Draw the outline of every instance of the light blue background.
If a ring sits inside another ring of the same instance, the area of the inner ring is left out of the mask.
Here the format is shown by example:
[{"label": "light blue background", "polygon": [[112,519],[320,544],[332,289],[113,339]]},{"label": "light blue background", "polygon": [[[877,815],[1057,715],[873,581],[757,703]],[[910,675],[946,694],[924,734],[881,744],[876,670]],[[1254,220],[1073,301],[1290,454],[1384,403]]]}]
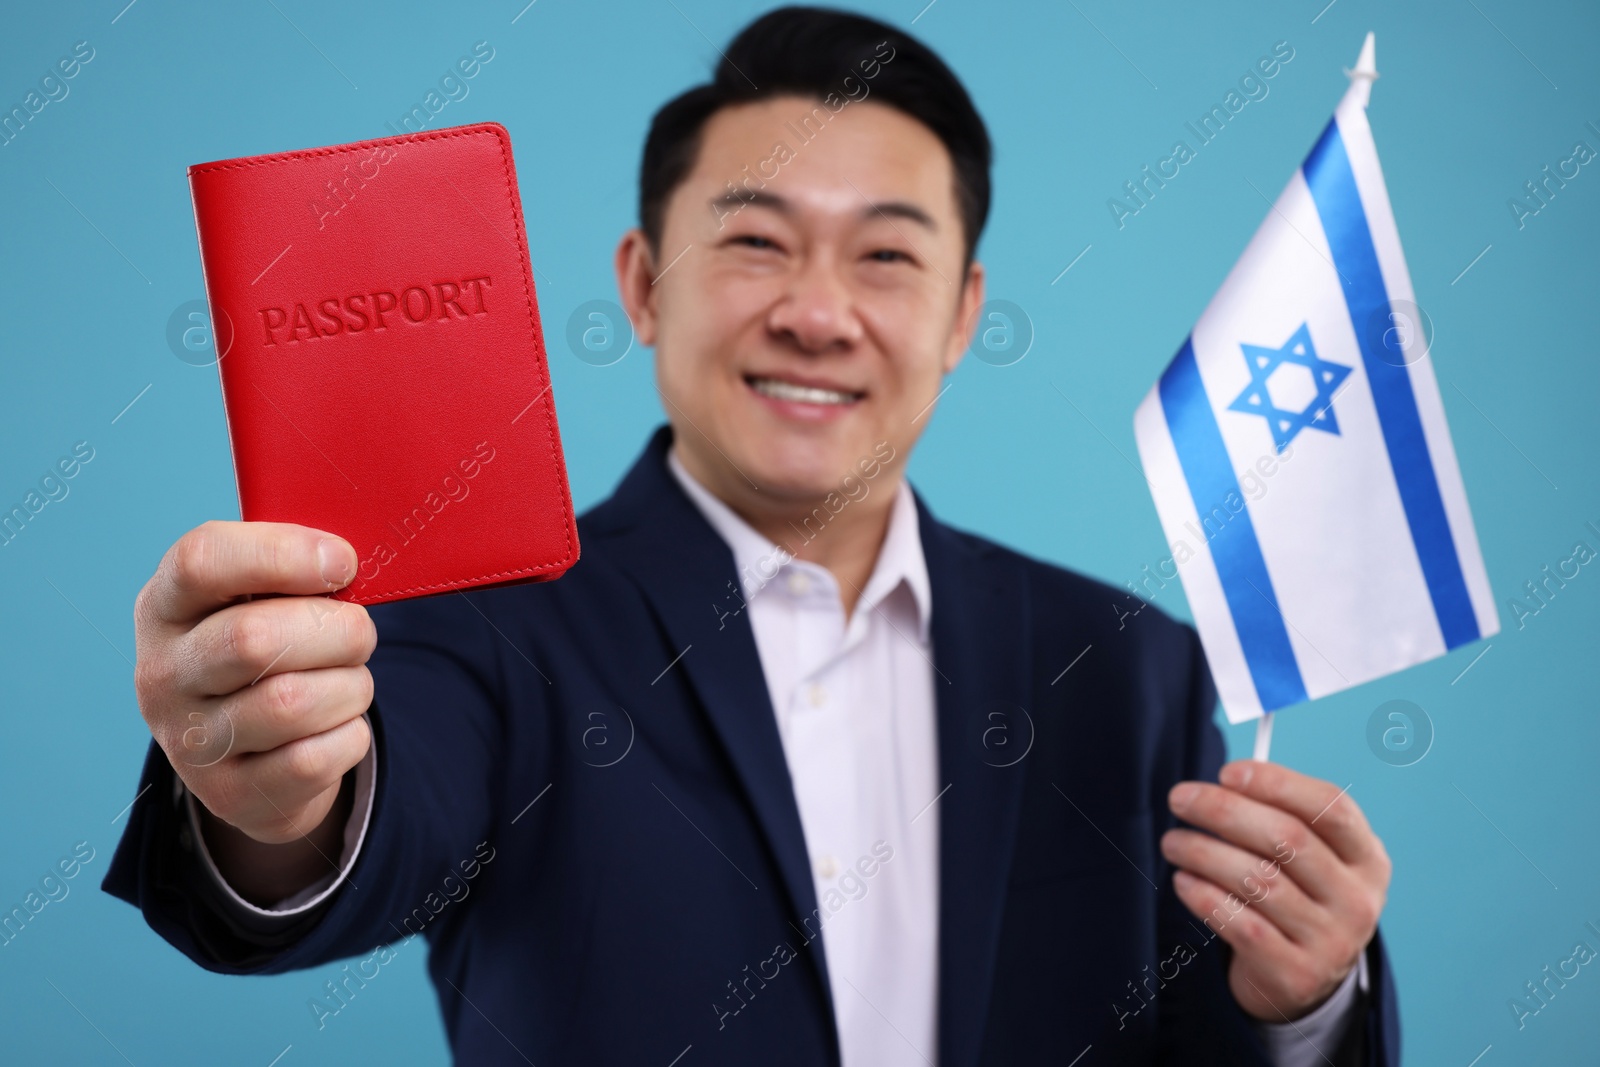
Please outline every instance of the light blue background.
[{"label": "light blue background", "polygon": [[[1009,368],[968,359],[956,372],[911,466],[914,479],[944,519],[1119,584],[1166,555],[1154,509],[1133,463],[1132,413],[1260,221],[1276,195],[1329,117],[1366,30],[1377,30],[1380,72],[1370,113],[1417,293],[1437,326],[1433,357],[1505,629],[1464,676],[1482,645],[1281,716],[1275,758],[1352,788],[1396,862],[1385,927],[1400,985],[1408,1063],[1482,1066],[1593,1062],[1600,1033],[1600,969],[1588,967],[1519,1033],[1506,1002],[1600,923],[1596,704],[1600,569],[1590,565],[1519,631],[1506,600],[1581,539],[1600,549],[1596,433],[1600,165],[1590,164],[1519,232],[1506,200],[1600,124],[1600,21],[1591,5],[1472,0],[1394,6],[1365,0],[1215,3],[1029,3],[905,0],[866,8],[925,37],[969,85],[997,143],[994,210],[981,249],[994,295],[1022,305],[1037,331],[1031,353]],[[380,136],[478,39],[496,55],[436,124],[498,119],[513,135],[574,496],[581,507],[603,498],[661,416],[647,350],[596,368],[566,350],[565,323],[582,302],[616,297],[609,258],[633,217],[639,149],[653,108],[706,74],[716,50],[759,6],[711,0],[537,1],[461,4],[191,3],[108,0],[8,6],[0,39],[0,103],[11,107],[76,40],[89,39],[97,56],[0,156],[0,503],[9,508],[75,440],[89,439],[97,456],[1,555],[0,902],[9,910],[77,840],[97,850],[87,869],[0,954],[0,1045],[15,1062],[123,1063],[207,1063],[284,1064],[446,1061],[447,1049],[417,944],[318,1033],[307,1003],[327,973],[240,980],[206,974],[156,937],[133,910],[99,891],[149,739],[132,695],[132,602],[168,543],[203,519],[238,517],[216,371],[175,359],[164,338],[169,313],[203,294],[184,166],[194,162]],[[1120,232],[1105,204],[1280,39],[1297,53],[1269,88]],[[1369,714],[1396,697],[1424,707],[1438,732],[1427,758],[1403,769],[1380,762],[1364,739]],[[1187,616],[1176,584],[1155,602]],[[1236,754],[1248,749],[1247,728],[1228,731]]]}]

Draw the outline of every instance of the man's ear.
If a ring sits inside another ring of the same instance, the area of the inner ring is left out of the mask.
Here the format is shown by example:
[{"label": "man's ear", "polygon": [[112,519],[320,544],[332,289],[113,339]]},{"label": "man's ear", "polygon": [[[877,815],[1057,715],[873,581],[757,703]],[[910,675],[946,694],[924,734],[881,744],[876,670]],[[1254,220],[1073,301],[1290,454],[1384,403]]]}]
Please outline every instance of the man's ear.
[{"label": "man's ear", "polygon": [[966,274],[955,318],[954,328],[943,361],[943,373],[952,373],[969,348],[978,323],[978,314],[985,300],[985,271],[982,263],[974,260]]},{"label": "man's ear", "polygon": [[655,276],[654,259],[643,231],[636,227],[624,234],[615,252],[614,263],[619,293],[639,343],[645,346],[654,346],[656,339],[655,289],[652,283]]}]

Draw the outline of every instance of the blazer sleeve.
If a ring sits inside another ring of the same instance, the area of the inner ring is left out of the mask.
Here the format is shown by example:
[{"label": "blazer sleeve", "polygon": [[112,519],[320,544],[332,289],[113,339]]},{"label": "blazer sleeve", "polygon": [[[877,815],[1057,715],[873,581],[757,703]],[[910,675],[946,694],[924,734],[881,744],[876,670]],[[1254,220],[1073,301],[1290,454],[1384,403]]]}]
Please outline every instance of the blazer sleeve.
[{"label": "blazer sleeve", "polygon": [[204,865],[188,822],[181,783],[154,741],[147,751],[136,802],[101,887],[135,906],[158,934],[205,969],[229,974],[273,974],[365,953],[425,928],[430,938],[463,916],[467,903],[444,907],[453,885],[480,872],[478,847],[491,837],[504,732],[499,640],[478,608],[461,594],[377,605],[370,609],[380,639],[368,665],[374,677],[374,700],[369,712],[377,754],[376,782],[365,841],[343,883],[320,904],[292,922],[254,923],[227,899]]},{"label": "blazer sleeve", "polygon": [[[1189,988],[1187,995],[1171,1000],[1158,1034],[1159,1062],[1173,1064],[1272,1065],[1253,1023],[1232,997],[1226,978],[1232,950],[1189,912],[1173,891],[1171,864],[1160,862],[1158,924],[1162,945],[1191,944],[1202,981]],[[1182,741],[1170,753],[1178,773],[1166,781],[1153,782],[1152,809],[1168,814],[1157,822],[1157,836],[1177,823],[1166,806],[1166,790],[1181,779],[1216,781],[1226,755],[1223,736],[1214,719],[1218,696],[1197,634],[1191,625],[1180,625],[1187,649],[1188,683],[1183,703],[1183,722],[1174,724],[1173,737]],[[1338,1067],[1399,1067],[1398,1003],[1380,931],[1367,948],[1368,987],[1337,1050],[1327,1049],[1329,1060]]]}]

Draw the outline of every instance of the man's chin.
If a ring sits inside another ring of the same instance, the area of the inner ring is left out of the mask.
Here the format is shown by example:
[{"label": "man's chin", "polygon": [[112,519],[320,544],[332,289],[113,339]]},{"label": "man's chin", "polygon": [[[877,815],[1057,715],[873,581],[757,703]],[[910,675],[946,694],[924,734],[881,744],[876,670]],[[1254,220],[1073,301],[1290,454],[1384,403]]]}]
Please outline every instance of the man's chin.
[{"label": "man's chin", "polygon": [[763,493],[794,501],[816,500],[840,489],[845,478],[855,472],[860,457],[872,455],[870,446],[858,451],[837,444],[813,439],[786,443],[767,441],[748,455],[750,477],[759,485]]},{"label": "man's chin", "polygon": [[814,502],[822,499],[830,493],[839,491],[842,478],[847,471],[841,468],[840,472],[800,471],[785,469],[769,469],[753,476],[763,496],[778,501],[797,504]]}]

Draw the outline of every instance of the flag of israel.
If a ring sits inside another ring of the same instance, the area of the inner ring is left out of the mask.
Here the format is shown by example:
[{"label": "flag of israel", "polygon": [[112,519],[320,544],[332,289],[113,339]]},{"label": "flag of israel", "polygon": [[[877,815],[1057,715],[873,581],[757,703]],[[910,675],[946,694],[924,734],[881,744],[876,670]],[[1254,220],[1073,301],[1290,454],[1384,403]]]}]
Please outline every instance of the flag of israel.
[{"label": "flag of israel", "polygon": [[1412,288],[1366,113],[1374,67],[1370,34],[1348,90],[1325,130],[1134,417],[1139,453],[1227,715],[1236,723],[1392,673],[1499,631],[1499,624],[1431,362],[1415,316]]}]

